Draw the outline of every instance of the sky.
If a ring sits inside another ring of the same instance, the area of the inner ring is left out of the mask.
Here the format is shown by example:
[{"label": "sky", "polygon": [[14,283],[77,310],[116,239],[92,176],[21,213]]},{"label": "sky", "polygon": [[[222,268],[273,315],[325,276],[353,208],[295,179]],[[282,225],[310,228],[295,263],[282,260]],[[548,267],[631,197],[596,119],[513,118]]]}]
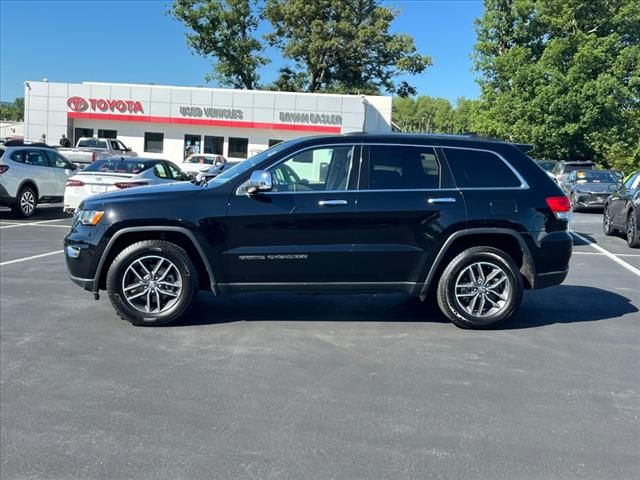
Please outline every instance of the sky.
[{"label": "sky", "polygon": [[[24,95],[24,81],[47,79],[52,82],[78,83],[85,81],[216,87],[215,83],[206,83],[204,78],[211,70],[211,60],[194,55],[186,45],[184,26],[165,13],[171,3],[167,0],[59,1],[55,0],[0,0],[0,101],[10,101]],[[418,94],[446,98],[453,102],[459,97],[476,98],[479,94],[470,56],[475,42],[474,19],[482,15],[482,0],[388,0],[383,4],[400,9],[400,13],[392,27],[392,31],[412,34],[419,52],[433,57],[433,65],[420,75],[405,78],[418,89]],[[260,71],[262,83],[274,80],[280,67],[291,62],[281,57],[279,50],[268,49],[271,63]]]}]

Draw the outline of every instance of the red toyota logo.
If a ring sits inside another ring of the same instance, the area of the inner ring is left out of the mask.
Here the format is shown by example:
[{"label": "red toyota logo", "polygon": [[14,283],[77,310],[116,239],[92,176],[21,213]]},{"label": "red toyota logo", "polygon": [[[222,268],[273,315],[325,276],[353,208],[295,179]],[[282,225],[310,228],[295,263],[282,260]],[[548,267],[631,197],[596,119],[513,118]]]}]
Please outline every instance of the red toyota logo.
[{"label": "red toyota logo", "polygon": [[72,110],[78,112],[82,112],[87,110],[90,104],[83,97],[75,96],[68,98],[67,103],[68,107]]}]

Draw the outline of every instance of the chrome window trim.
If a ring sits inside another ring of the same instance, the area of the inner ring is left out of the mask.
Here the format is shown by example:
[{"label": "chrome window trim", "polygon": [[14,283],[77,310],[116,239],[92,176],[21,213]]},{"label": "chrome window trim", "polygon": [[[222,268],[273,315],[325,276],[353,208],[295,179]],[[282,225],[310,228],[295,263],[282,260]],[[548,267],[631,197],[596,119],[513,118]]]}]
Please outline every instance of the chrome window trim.
[{"label": "chrome window trim", "polygon": [[[501,154],[492,150],[470,147],[444,146],[439,147],[442,149],[446,158],[446,149],[468,150],[485,152],[490,153],[498,157],[512,172],[520,182],[522,184],[517,187],[463,187],[459,190],[523,190],[530,188],[527,182],[517,170],[512,166],[508,160],[504,158]],[[447,161],[449,163],[448,158]],[[455,175],[454,180],[455,182]]]},{"label": "chrome window trim", "polygon": [[[360,157],[358,187],[360,183],[360,173],[362,166],[362,155],[365,147],[376,146],[403,146],[425,148],[434,148],[437,158],[440,163],[437,150],[441,149],[445,156],[447,162],[445,149],[468,150],[486,152],[497,156],[512,172],[520,182],[520,186],[512,187],[473,187],[451,188],[423,189],[358,189],[307,191],[285,192],[266,192],[267,195],[298,194],[317,194],[363,192],[367,193],[374,192],[378,193],[389,192],[412,192],[453,191],[473,191],[496,190],[525,190],[530,189],[529,185],[519,172],[512,166],[510,162],[499,153],[492,150],[472,147],[447,146],[427,144],[387,143],[368,142],[356,143],[348,143],[334,143],[304,147],[293,152],[283,159],[274,162],[263,168],[263,170],[268,170],[275,166],[288,160],[294,155],[304,151],[316,148],[325,148],[339,146],[351,145],[354,147],[360,147]],[[250,196],[243,188],[247,181],[243,181],[236,189],[235,196]]]}]

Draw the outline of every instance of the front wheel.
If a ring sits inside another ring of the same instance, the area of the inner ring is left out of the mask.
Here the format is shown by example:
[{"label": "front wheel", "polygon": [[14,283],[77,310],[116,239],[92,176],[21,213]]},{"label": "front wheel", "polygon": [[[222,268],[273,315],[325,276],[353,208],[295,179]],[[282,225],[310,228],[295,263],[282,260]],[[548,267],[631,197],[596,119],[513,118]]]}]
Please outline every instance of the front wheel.
[{"label": "front wheel", "polygon": [[121,251],[114,260],[108,272],[106,281],[109,299],[120,317],[137,326],[165,325],[181,318],[190,308],[198,289],[198,276],[197,271],[187,252],[179,246],[169,242],[160,240],[146,240],[135,243]]},{"label": "front wheel", "polygon": [[609,236],[614,234],[615,232],[612,221],[608,206],[605,206],[603,216],[603,231],[605,235]]},{"label": "front wheel", "polygon": [[437,292],[438,303],[441,310],[456,326],[463,328],[485,328],[492,327],[511,318],[519,307],[523,293],[523,281],[517,266],[508,254],[493,247],[473,247],[457,255],[446,268],[439,281]]},{"label": "front wheel", "polygon": [[634,248],[640,247],[640,238],[637,225],[635,212],[633,210],[628,213],[626,232],[626,236],[627,242],[629,247]]}]

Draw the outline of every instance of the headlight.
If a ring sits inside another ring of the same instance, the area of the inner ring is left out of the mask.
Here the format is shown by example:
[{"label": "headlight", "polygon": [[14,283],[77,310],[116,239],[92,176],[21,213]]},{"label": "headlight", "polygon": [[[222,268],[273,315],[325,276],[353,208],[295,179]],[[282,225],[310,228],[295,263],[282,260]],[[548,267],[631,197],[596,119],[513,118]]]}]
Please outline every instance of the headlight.
[{"label": "headlight", "polygon": [[83,225],[90,226],[94,226],[98,224],[104,214],[104,211],[90,210],[79,210],[77,216],[77,221]]}]

